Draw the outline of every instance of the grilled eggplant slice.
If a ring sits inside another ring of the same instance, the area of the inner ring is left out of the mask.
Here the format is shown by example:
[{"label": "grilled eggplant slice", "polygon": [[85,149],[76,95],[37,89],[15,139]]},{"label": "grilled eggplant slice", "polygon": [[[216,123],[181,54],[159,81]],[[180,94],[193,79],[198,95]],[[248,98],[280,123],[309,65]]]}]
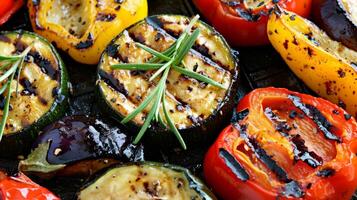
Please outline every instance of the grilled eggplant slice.
[{"label": "grilled eggplant slice", "polygon": [[[60,57],[52,45],[43,38],[33,33],[21,31],[15,32],[0,32],[0,55],[11,55],[17,52],[21,52],[33,42],[33,47],[25,58],[25,62],[21,71],[18,85],[17,78],[14,79],[12,88],[18,86],[19,93],[15,95],[15,88],[10,101],[10,111],[7,120],[3,138],[0,144],[0,157],[12,157],[29,151],[32,143],[37,136],[40,130],[45,126],[63,115],[67,104],[68,88],[68,77],[65,66]],[[4,94],[0,96],[0,115],[2,115],[2,111],[5,100]],[[5,81],[0,84],[5,84]]]},{"label": "grilled eggplant slice", "polygon": [[112,127],[104,123],[91,117],[81,116],[68,116],[48,126],[43,130],[43,134],[35,141],[34,149],[27,159],[20,162],[19,169],[23,172],[40,176],[43,178],[50,178],[55,175],[64,176],[83,176],[88,175],[108,166],[115,163],[143,160],[143,146],[135,146],[131,144],[130,139],[132,139],[121,132],[120,128]]},{"label": "grilled eggplant slice", "polygon": [[[236,93],[238,72],[236,59],[228,45],[222,36],[205,23],[198,21],[193,27],[201,30],[193,48],[185,57],[183,61],[186,68],[202,74],[224,85],[228,89],[221,89],[198,81],[171,70],[166,83],[167,89],[166,102],[170,117],[188,144],[204,143],[207,139],[212,139],[213,133],[217,133],[218,131],[230,117],[230,112],[234,106],[234,97]],[[119,63],[143,63],[152,58],[151,54],[136,46],[134,42],[139,42],[161,52],[170,47],[187,26],[190,18],[176,15],[161,15],[149,17],[126,30],[113,40],[101,57],[98,69],[98,84],[100,98],[111,115],[119,121],[137,108],[156,86],[157,81],[150,82],[149,79],[155,71],[144,71],[112,70],[111,65]],[[155,124],[151,124],[148,141],[154,145],[170,146],[177,143],[176,139],[167,129]],[[135,133],[144,122],[147,114],[151,108],[150,104],[144,111],[138,114],[131,122],[131,126]]]},{"label": "grilled eggplant slice", "polygon": [[342,43],[346,46],[356,51],[357,51],[357,1],[353,0],[316,0],[314,7],[314,18],[319,26],[333,39],[338,41]]},{"label": "grilled eggplant slice", "polygon": [[119,165],[111,167],[103,173],[99,173],[95,178],[84,186],[78,194],[78,200],[104,199],[159,199],[182,200],[190,199],[201,200],[215,200],[216,198],[204,184],[197,178],[190,173],[187,169],[173,165],[148,162],[142,162],[140,163],[136,163],[123,165]]}]

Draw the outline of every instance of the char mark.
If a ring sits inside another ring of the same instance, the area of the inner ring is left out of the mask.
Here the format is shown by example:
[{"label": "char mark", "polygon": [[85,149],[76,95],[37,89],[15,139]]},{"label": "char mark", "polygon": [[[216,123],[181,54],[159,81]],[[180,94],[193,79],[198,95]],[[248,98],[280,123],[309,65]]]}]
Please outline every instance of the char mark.
[{"label": "char mark", "polygon": [[323,169],[319,171],[318,171],[316,175],[320,177],[326,178],[327,177],[333,176],[335,174],[335,170],[331,168],[325,168],[327,169]]},{"label": "char mark", "polygon": [[39,66],[42,72],[46,74],[53,80],[58,80],[59,78],[58,70],[56,70],[50,61],[40,55],[39,52],[35,51],[30,51],[29,55],[30,55],[33,57],[34,61],[35,64]]},{"label": "char mark", "polygon": [[4,35],[0,35],[0,41],[7,43],[11,43],[11,39],[8,37]]},{"label": "char mark", "polygon": [[296,181],[290,181],[289,183],[285,184],[285,185],[282,189],[282,195],[286,196],[287,197],[291,196],[292,197],[298,198],[302,198],[305,194],[302,188],[298,182]]},{"label": "char mark", "polygon": [[298,97],[293,95],[289,95],[289,99],[291,100],[293,104],[309,117],[309,118],[313,120],[319,129],[321,131],[322,131],[326,139],[332,140],[334,141],[341,142],[341,138],[337,136],[330,132],[330,130],[332,127],[332,125],[323,115],[317,108],[311,105],[302,103],[301,99]]},{"label": "char mark", "polygon": [[[314,168],[321,166],[323,162],[322,158],[318,156],[315,152],[308,151],[308,149],[305,145],[305,141],[302,139],[300,135],[292,135],[294,136],[289,135],[290,130],[292,129],[286,121],[279,118],[270,108],[266,108],[265,111],[266,116],[277,125],[275,125],[277,131],[279,131],[281,135],[288,139],[293,148],[294,157],[295,161],[300,160],[301,160],[306,163],[310,166]],[[292,114],[293,116],[297,116],[297,112],[294,113],[296,114]]]},{"label": "char mark", "polygon": [[100,69],[99,74],[102,80],[112,88],[117,91],[121,93],[125,96],[128,97],[129,93],[128,92],[125,88],[125,86],[121,83],[120,83],[118,79],[114,78],[113,76],[102,70],[101,71]]},{"label": "char mark", "polygon": [[31,82],[27,79],[25,78],[21,78],[19,81],[20,83],[24,88],[21,93],[21,95],[25,95],[23,96],[30,95],[37,95],[36,87],[33,86]]},{"label": "char mark", "polygon": [[96,19],[98,21],[110,22],[114,20],[116,18],[116,14],[110,13],[98,13]]},{"label": "char mark", "polygon": [[89,32],[87,39],[84,41],[79,42],[76,46],[77,49],[85,49],[90,47],[93,46],[94,43],[92,34],[90,33]]},{"label": "char mark", "polygon": [[227,166],[237,177],[239,179],[244,182],[248,180],[249,180],[249,175],[238,161],[226,150],[222,148],[220,148],[219,151],[219,156],[223,159]]},{"label": "char mark", "polygon": [[247,109],[243,110],[239,112],[238,112],[235,110],[234,109],[232,120],[231,118],[231,123],[235,123],[240,121],[244,119],[248,116],[249,112],[249,111],[250,110]]},{"label": "char mark", "polygon": [[279,180],[284,182],[287,183],[292,180],[289,179],[287,174],[284,169],[279,166],[276,162],[276,161],[271,158],[264,149],[260,147],[259,143],[253,138],[249,137],[247,133],[246,132],[246,125],[241,126],[235,122],[234,127],[237,128],[240,133],[241,138],[243,138],[250,149],[254,152],[258,159],[262,162],[277,176]]}]

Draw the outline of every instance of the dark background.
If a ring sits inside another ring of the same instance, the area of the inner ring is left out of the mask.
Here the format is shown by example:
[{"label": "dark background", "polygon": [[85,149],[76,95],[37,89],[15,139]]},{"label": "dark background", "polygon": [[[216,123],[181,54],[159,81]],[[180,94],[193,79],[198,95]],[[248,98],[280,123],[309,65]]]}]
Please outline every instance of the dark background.
[{"label": "dark background", "polygon": [[[240,88],[237,97],[237,101],[247,92],[255,88],[271,86],[287,88],[296,91],[307,93],[311,93],[307,87],[300,81],[295,76],[288,68],[277,52],[269,45],[264,47],[245,48],[235,49],[239,51],[240,81]],[[99,117],[105,122],[114,127],[112,120],[101,114],[97,107],[94,96],[96,66],[90,66],[81,64],[74,61],[64,53],[59,51],[69,71],[70,78],[73,88],[70,98],[70,107],[66,115],[89,115]],[[187,151],[174,150],[169,152],[153,149],[145,148],[145,156],[146,160],[176,164],[189,168],[197,176],[202,177],[202,161],[207,148],[201,147],[199,148],[192,148]],[[148,0],[149,4],[149,15],[158,14],[181,14],[191,16],[197,13],[194,7],[189,0]],[[59,196],[64,199],[73,199],[76,192],[87,178],[77,179],[79,178],[63,178],[59,177],[51,180],[40,180],[32,177],[35,181],[48,188]],[[32,30],[28,18],[26,8],[23,8],[6,24],[0,28],[0,30],[12,30],[19,29]],[[17,161],[0,159],[0,168],[5,168],[11,170],[17,169]],[[116,123],[115,126],[121,126]]]}]

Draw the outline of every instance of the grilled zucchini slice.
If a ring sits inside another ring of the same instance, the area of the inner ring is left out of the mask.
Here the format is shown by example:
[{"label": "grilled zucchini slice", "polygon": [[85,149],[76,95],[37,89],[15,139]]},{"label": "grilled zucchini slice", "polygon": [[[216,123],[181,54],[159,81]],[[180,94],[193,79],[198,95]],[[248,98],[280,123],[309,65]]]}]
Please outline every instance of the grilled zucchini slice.
[{"label": "grilled zucchini slice", "polygon": [[84,186],[78,194],[77,196],[79,200],[104,199],[119,199],[123,200],[128,199],[159,199],[182,200],[190,199],[201,200],[215,200],[216,198],[204,184],[197,178],[192,175],[187,169],[173,165],[149,162],[143,162],[139,163],[136,163],[124,165],[119,165],[111,167],[104,172],[100,173],[91,181]]},{"label": "grilled zucchini slice", "polygon": [[[33,33],[22,31],[14,32],[0,32],[0,55],[11,55],[17,52],[21,52],[33,42],[33,46],[26,58],[19,77],[19,82],[17,85],[17,77],[13,80],[12,87],[18,86],[19,93],[15,95],[15,88],[10,101],[10,110],[6,125],[4,132],[4,136],[0,144],[0,155],[3,157],[9,157],[28,152],[33,141],[37,136],[40,130],[46,125],[57,119],[64,113],[68,94],[68,79],[66,69],[61,59],[52,45],[43,38]],[[0,116],[2,116],[2,111],[5,100],[5,94],[0,95]],[[6,79],[0,85],[5,84]],[[5,73],[2,70],[0,73]]]},{"label": "grilled zucchini slice", "polygon": [[[201,30],[193,48],[184,58],[185,68],[202,74],[224,85],[228,89],[221,89],[185,76],[173,70],[170,71],[166,85],[167,89],[166,101],[167,109],[172,120],[181,133],[187,144],[202,142],[212,138],[212,133],[216,133],[228,120],[234,105],[233,99],[236,93],[238,70],[237,62],[230,48],[222,36],[205,23],[199,21],[193,26]],[[149,79],[155,71],[144,71],[112,70],[111,65],[119,63],[144,63],[153,58],[151,54],[136,46],[134,42],[142,43],[157,51],[162,52],[172,45],[189,23],[189,18],[176,15],[160,15],[149,17],[126,30],[113,40],[102,55],[98,69],[98,79],[97,83],[101,99],[111,116],[119,121],[137,108],[156,86],[157,81],[150,82]],[[152,123],[148,133],[151,143],[169,146],[178,142],[168,129]],[[150,104],[144,111],[138,114],[131,122],[134,132],[137,133],[138,129],[144,122],[147,114],[151,108]]]}]

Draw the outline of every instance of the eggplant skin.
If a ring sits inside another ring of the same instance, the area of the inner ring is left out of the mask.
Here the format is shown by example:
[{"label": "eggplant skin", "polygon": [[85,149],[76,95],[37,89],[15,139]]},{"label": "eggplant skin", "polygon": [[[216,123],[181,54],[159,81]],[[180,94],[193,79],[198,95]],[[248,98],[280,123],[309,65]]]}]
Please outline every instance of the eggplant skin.
[{"label": "eggplant skin", "polygon": [[[229,124],[235,104],[235,100],[239,85],[240,79],[238,60],[237,56],[232,50],[221,34],[218,33],[214,28],[199,20],[199,23],[210,31],[212,35],[217,36],[222,43],[224,48],[228,49],[228,55],[226,55],[230,62],[234,62],[233,67],[229,72],[231,73],[231,81],[224,98],[210,116],[203,120],[187,128],[179,128],[181,135],[185,141],[189,148],[194,145],[197,146],[207,146],[215,139],[221,128]],[[163,127],[157,123],[152,123],[145,135],[144,140],[146,145],[158,147],[166,149],[175,147],[179,148],[179,144],[175,136],[171,133],[169,129]],[[97,99],[98,103],[103,110],[105,112],[115,120],[119,122],[124,118],[119,112],[115,110],[105,98],[105,93],[98,83],[97,86]],[[144,20],[137,23],[128,28],[127,30],[131,30],[132,28],[141,24],[150,22],[151,23],[156,22],[158,23],[152,27],[162,26],[161,22],[157,22],[160,17],[172,17],[183,18],[180,20],[185,20],[189,18],[179,15],[156,15],[148,17]],[[97,84],[101,79],[100,72],[104,57],[111,53],[112,53],[116,41],[124,35],[124,31],[115,38],[111,42],[103,53],[98,66],[98,71]],[[135,136],[139,131],[141,127],[137,124],[131,121],[126,124],[126,125]],[[198,46],[196,43],[192,49],[200,53],[205,57],[207,54],[205,46]],[[167,32],[171,37],[176,39],[180,35],[172,30],[171,30]]]},{"label": "eggplant skin", "polygon": [[56,50],[51,43],[50,43],[44,38],[34,33],[26,31],[20,30],[18,31],[1,31],[0,35],[13,34],[26,34],[26,35],[37,39],[50,47],[51,52],[58,61],[60,82],[58,90],[56,92],[56,96],[53,103],[50,108],[49,111],[42,116],[36,121],[32,124],[18,132],[6,135],[4,135],[0,143],[0,158],[15,158],[22,155],[26,155],[30,152],[32,143],[36,139],[40,132],[45,126],[58,119],[64,115],[67,109],[69,104],[68,99],[69,92],[68,81],[68,73],[64,63]]},{"label": "eggplant skin", "polygon": [[345,12],[339,6],[337,0],[318,0],[314,2],[313,8],[315,9],[313,13],[314,15],[314,19],[319,26],[333,39],[340,42],[349,48],[357,51],[357,28],[347,17]]},{"label": "eggplant skin", "polygon": [[[215,196],[201,180],[196,177],[187,169],[179,166],[168,164],[153,162],[136,162],[134,163],[130,163],[114,165],[100,171],[91,177],[84,185],[77,194],[77,200],[88,200],[88,198],[80,198],[90,194],[90,189],[95,189],[95,194],[103,194],[104,191],[100,191],[101,187],[99,185],[101,178],[106,178],[105,176],[115,170],[135,168],[132,170],[137,170],[136,179],[132,180],[130,176],[118,176],[112,175],[110,178],[116,179],[120,182],[129,182],[122,185],[131,189],[128,192],[134,195],[139,193],[146,194],[147,199],[149,195],[152,198],[161,196],[159,195],[165,195],[165,186],[167,187],[171,181],[178,181],[179,185],[175,182],[171,182],[176,184],[170,189],[175,188],[166,195],[174,194],[183,189],[188,189],[188,194],[195,194],[189,199],[217,200]],[[152,174],[147,172],[149,171],[144,168],[153,169],[160,171],[154,174],[156,176],[151,176]],[[161,172],[171,179],[159,179],[159,172]],[[119,191],[123,192],[125,188],[115,188]],[[125,199],[125,197],[119,196],[117,197],[121,199]],[[172,172],[171,176],[168,175]],[[112,184],[111,187],[115,187]],[[158,185],[160,187],[154,187]],[[130,194],[128,194],[129,198]]]}]

